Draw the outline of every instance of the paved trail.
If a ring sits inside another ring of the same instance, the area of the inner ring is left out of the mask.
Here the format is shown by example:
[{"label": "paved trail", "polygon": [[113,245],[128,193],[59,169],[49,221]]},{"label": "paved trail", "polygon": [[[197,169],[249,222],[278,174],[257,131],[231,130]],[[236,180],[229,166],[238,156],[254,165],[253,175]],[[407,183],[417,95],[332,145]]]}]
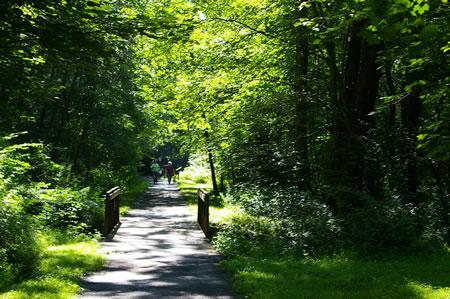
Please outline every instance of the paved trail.
[{"label": "paved trail", "polygon": [[105,241],[102,246],[102,251],[107,252],[109,262],[102,272],[95,273],[85,278],[83,286],[84,290],[82,298],[228,298],[233,298],[230,276],[218,269],[218,263],[221,257],[210,248],[201,230],[195,221],[195,217],[181,199],[179,189],[174,185],[169,185],[166,181],[162,181],[147,190],[137,207],[129,213],[126,218],[121,219],[122,224],[113,238]]}]

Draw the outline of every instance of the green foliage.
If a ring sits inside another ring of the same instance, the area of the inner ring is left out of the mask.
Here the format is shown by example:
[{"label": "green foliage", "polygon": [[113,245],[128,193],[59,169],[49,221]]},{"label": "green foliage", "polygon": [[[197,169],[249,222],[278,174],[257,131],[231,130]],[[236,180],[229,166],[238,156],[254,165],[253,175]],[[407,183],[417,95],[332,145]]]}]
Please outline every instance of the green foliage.
[{"label": "green foliage", "polygon": [[[327,237],[338,251],[342,244],[334,240],[339,239],[348,246],[353,243],[371,252],[397,246],[405,249],[420,240],[431,244],[448,242],[448,200],[449,176],[447,143],[448,135],[448,76],[446,52],[448,48],[448,5],[441,1],[301,1],[297,3],[282,0],[262,1],[215,2],[201,1],[198,7],[200,20],[191,37],[192,41],[181,48],[177,46],[168,54],[149,67],[149,74],[164,67],[172,70],[163,94],[154,93],[166,106],[167,117],[165,123],[182,143],[186,152],[211,152],[221,176],[233,186],[247,184],[234,199],[258,222],[260,217],[296,219],[285,225],[275,224],[296,236],[298,244],[309,244],[308,252],[314,252]],[[233,232],[235,237],[245,231]],[[311,211],[309,218],[304,211]]]},{"label": "green foliage", "polygon": [[[41,257],[42,247],[37,236],[52,230],[59,231],[58,244],[71,239],[76,240],[85,235],[96,236],[103,223],[104,213],[102,193],[112,186],[119,185],[124,193],[136,175],[139,161],[159,143],[152,137],[158,134],[155,117],[158,113],[153,104],[146,100],[138,83],[146,77],[139,70],[151,57],[138,57],[135,50],[145,43],[167,40],[184,39],[192,28],[188,15],[173,15],[173,8],[144,11],[138,2],[60,1],[49,0],[41,3],[37,1],[1,1],[0,6],[0,95],[2,102],[0,113],[0,134],[9,136],[0,139],[0,275],[1,287],[34,274]],[[48,289],[50,297],[59,288],[64,289],[64,284],[54,279],[42,279],[42,282],[23,283],[24,292],[9,296],[33,296],[35,288],[48,288],[53,282],[56,286]],[[134,194],[125,200],[129,205],[138,197]],[[190,10],[180,0],[176,8]],[[76,277],[81,272],[73,272]],[[22,131],[29,133],[15,134]]]},{"label": "green foliage", "polygon": [[49,247],[43,258],[43,260],[40,266],[40,271],[48,276],[52,276],[64,281],[67,280],[78,282],[80,278],[88,271],[100,270],[105,262],[105,260],[97,250],[98,244],[91,241],[90,242],[78,243],[73,243],[69,245],[65,245],[52,247]]},{"label": "green foliage", "polygon": [[329,208],[316,197],[308,193],[300,193],[294,189],[290,190],[280,189],[264,189],[260,187],[253,189],[245,188],[239,189],[226,197],[226,203],[240,207],[241,212],[232,216],[224,223],[219,225],[219,231],[213,241],[216,247],[226,256],[238,256],[247,252],[252,252],[256,255],[267,256],[296,256],[301,257],[310,255],[315,256],[337,252],[341,250],[341,227],[333,216]]},{"label": "green foliage", "polygon": [[62,281],[55,278],[43,278],[39,280],[30,280],[23,283],[16,289],[6,292],[2,294],[2,298],[10,298],[12,299],[40,297],[47,298],[69,298],[75,296],[79,293],[79,288],[73,283],[69,281]]},{"label": "green foliage", "polygon": [[[104,216],[103,198],[99,197],[96,189],[85,188],[71,189],[56,185],[50,188],[50,184],[34,182],[32,174],[42,173],[51,166],[55,166],[50,160],[42,159],[42,153],[24,145],[4,148],[0,162],[0,173],[8,178],[1,181],[0,216],[0,265],[1,290],[10,290],[1,297],[18,298],[38,296],[65,298],[79,294],[79,278],[88,271],[98,270],[104,264],[104,259],[96,250],[98,245],[90,240],[100,235],[94,232],[102,227]],[[125,209],[127,204],[133,204],[141,193],[148,187],[148,182],[136,178],[133,184],[128,183],[129,188],[124,188],[123,200]],[[40,163],[29,163],[22,160],[33,161],[40,160]],[[23,167],[10,167],[10,165],[20,165]],[[54,183],[60,181],[53,178]]]},{"label": "green foliage", "polygon": [[[39,264],[43,245],[39,240],[40,231],[46,227],[53,227],[61,230],[66,228],[74,236],[84,233],[90,232],[101,227],[103,222],[103,213],[102,200],[88,188],[74,190],[55,185],[62,182],[63,168],[51,161],[49,157],[45,155],[45,150],[40,144],[24,144],[8,145],[4,141],[0,154],[0,257],[2,261],[1,274],[5,281],[14,281],[26,278],[33,274]],[[45,181],[54,183],[53,188]]]},{"label": "green foliage", "polygon": [[[14,267],[16,262],[24,269],[33,269],[37,251],[17,249],[27,242],[37,249],[36,230],[44,225],[76,235],[95,231],[101,224],[103,209],[100,194],[116,184],[124,188],[135,178],[139,162],[167,140],[182,145],[184,152],[210,154],[221,177],[236,191],[228,195],[228,204],[243,213],[226,217],[216,236],[216,244],[227,256],[237,256],[247,251],[257,255],[319,255],[356,247],[371,252],[393,247],[412,247],[417,241],[437,245],[449,242],[449,173],[448,34],[448,3],[440,0],[352,1],[289,1],[285,0],[193,1],[171,0],[162,5],[157,1],[7,1],[0,2],[0,95],[2,102],[0,113],[0,133],[9,136],[0,140],[0,208],[1,234],[0,261],[6,261],[0,272],[6,282],[21,274]],[[200,183],[210,181],[205,161],[193,160],[181,177]]]},{"label": "green foliage", "polygon": [[[164,40],[185,39],[192,27],[187,16],[173,16],[173,8],[150,10],[144,10],[142,5],[135,2],[119,3],[94,3],[86,0],[70,3],[51,0],[42,5],[36,2],[3,1],[1,5],[0,22],[4,24],[0,44],[5,46],[0,48],[0,93],[5,105],[0,118],[0,131],[7,134],[22,130],[30,133],[22,137],[17,143],[25,143],[31,140],[40,140],[48,150],[44,153],[51,156],[53,161],[68,169],[63,178],[70,179],[69,186],[75,180],[85,186],[108,188],[116,184],[121,185],[134,176],[139,162],[158,143],[150,136],[156,136],[160,128],[155,127],[154,117],[158,112],[153,103],[144,99],[142,84],[146,77],[140,70],[152,57],[148,55],[140,56],[135,51],[159,39]],[[51,184],[56,177],[41,175],[40,180]],[[187,6],[179,1],[177,8],[188,11]]]},{"label": "green foliage", "polygon": [[[305,200],[311,198],[310,202],[304,203],[303,214],[299,215],[290,212],[288,207],[284,212],[288,217],[283,219],[267,217],[271,211],[281,218],[281,213],[276,209],[270,209],[270,191],[260,192],[256,195],[265,198],[265,205],[256,207],[254,202],[249,204],[252,214],[263,211],[267,216],[254,216],[245,212],[246,202],[252,202],[240,191],[241,196],[229,195],[225,196],[225,208],[229,211],[225,217],[218,217],[216,204],[212,204],[210,211],[210,220],[215,231],[212,244],[225,258],[222,264],[232,273],[235,288],[249,298],[301,298],[305,297],[320,298],[377,298],[385,296],[396,298],[446,298],[450,293],[450,282],[447,274],[450,261],[448,247],[430,251],[418,247],[416,252],[402,250],[386,251],[385,244],[376,244],[360,239],[363,244],[372,244],[375,248],[368,249],[355,255],[342,253],[343,241],[335,238],[346,237],[347,232],[339,228],[339,220],[333,220],[336,224],[326,226],[314,218],[327,210],[314,203],[314,196],[303,194]],[[384,240],[387,238],[374,235],[391,226],[386,223],[377,224],[373,223],[360,229],[358,235],[363,236],[367,228],[367,238]],[[197,186],[183,181],[180,185],[185,198],[195,211]],[[406,217],[403,213],[391,207],[390,214],[376,217]],[[369,222],[376,219],[366,214],[366,219],[357,219],[354,224]],[[278,195],[287,201],[290,196],[295,196],[291,193]],[[288,205],[299,213],[301,205]],[[391,219],[399,225],[405,224],[403,219]],[[321,236],[317,233],[322,230],[329,232]],[[363,218],[363,210],[356,213]],[[405,238],[399,237],[394,240],[399,242]],[[239,206],[231,208],[230,204]],[[374,255],[373,250],[379,250]]]},{"label": "green foliage", "polygon": [[[212,245],[225,257],[230,258],[241,256],[244,252],[253,256],[265,257],[282,255],[287,251],[289,244],[283,239],[283,235],[280,231],[280,225],[273,221],[262,217],[258,218],[245,215],[232,215],[229,223],[219,225],[219,230],[213,239]],[[290,248],[290,254],[295,254],[295,248]]]},{"label": "green foliage", "polygon": [[24,278],[35,269],[39,261],[41,248],[36,235],[36,225],[34,221],[24,213],[18,205],[6,199],[0,197],[0,258],[2,261],[2,265],[0,268],[0,276],[4,276],[6,281],[11,280],[16,274],[20,278]]},{"label": "green foliage", "polygon": [[44,226],[48,226],[58,228],[64,228],[81,232],[87,232],[93,229],[100,229],[103,223],[104,215],[103,199],[95,194],[91,192],[89,188],[85,188],[80,190],[60,189],[32,190],[33,194],[37,195],[35,206],[41,207],[36,215],[37,220]]},{"label": "green foliage", "polygon": [[6,250],[7,249],[3,248],[0,251],[0,290],[7,289],[5,288],[13,284],[16,279],[18,275],[18,269],[14,268],[12,264],[8,263],[6,254]]},{"label": "green foliage", "polygon": [[207,162],[207,158],[201,155],[192,155],[188,162],[188,166],[180,172],[180,180],[188,180],[198,184],[207,184],[210,182],[210,178],[211,174]]},{"label": "green foliage", "polygon": [[392,199],[386,202],[377,202],[373,199],[367,197],[363,208],[355,209],[344,219],[342,225],[345,229],[343,231],[344,236],[350,244],[356,244],[349,246],[356,247],[365,254],[375,254],[394,248],[406,251],[414,251],[419,244],[418,242],[422,235],[420,228],[417,224],[418,220],[417,212],[412,205],[406,205],[402,204],[396,199]]},{"label": "green foliage", "polygon": [[4,146],[5,143],[1,146],[0,157],[0,258],[4,263],[0,268],[1,276],[4,276],[6,281],[10,280],[16,275],[22,278],[34,270],[39,260],[40,248],[36,238],[36,221],[26,213],[24,209],[24,199],[20,191],[21,184],[25,184],[30,181],[27,173],[31,168],[30,164],[20,159],[21,153],[25,152],[29,148],[35,146],[31,144],[25,144],[13,146]]},{"label": "green foliage", "polygon": [[[398,196],[384,201],[378,201],[365,194],[358,194],[359,205],[346,207],[347,211],[344,216],[335,216],[332,210],[325,202],[324,198],[333,198],[333,190],[326,189],[326,193],[314,195],[308,192],[300,192],[295,188],[265,188],[258,186],[243,185],[224,198],[227,205],[236,206],[240,212],[223,223],[218,223],[218,232],[212,243],[226,256],[238,256],[247,252],[263,252],[260,256],[320,256],[337,253],[344,250],[357,252],[363,255],[382,255],[385,251],[396,250],[413,253],[441,246],[448,234],[448,230],[436,221],[442,211],[439,205],[434,206],[425,203],[419,208],[404,203]],[[347,196],[356,196],[351,192],[345,192]]]}]

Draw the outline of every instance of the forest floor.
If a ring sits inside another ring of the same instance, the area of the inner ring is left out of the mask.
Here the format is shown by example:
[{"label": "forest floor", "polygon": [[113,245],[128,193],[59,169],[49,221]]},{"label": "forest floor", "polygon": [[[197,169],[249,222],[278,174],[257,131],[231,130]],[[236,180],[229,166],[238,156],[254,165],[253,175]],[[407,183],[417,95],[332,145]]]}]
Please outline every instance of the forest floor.
[{"label": "forest floor", "polygon": [[210,248],[201,230],[197,224],[195,217],[181,199],[181,195],[176,185],[170,185],[163,179],[149,188],[140,201],[121,221],[119,229],[102,243],[102,251],[107,254],[108,264],[101,272],[93,273],[84,279],[82,298],[162,298],[166,297],[199,298],[233,298],[233,294],[231,276],[219,269],[220,255]]}]

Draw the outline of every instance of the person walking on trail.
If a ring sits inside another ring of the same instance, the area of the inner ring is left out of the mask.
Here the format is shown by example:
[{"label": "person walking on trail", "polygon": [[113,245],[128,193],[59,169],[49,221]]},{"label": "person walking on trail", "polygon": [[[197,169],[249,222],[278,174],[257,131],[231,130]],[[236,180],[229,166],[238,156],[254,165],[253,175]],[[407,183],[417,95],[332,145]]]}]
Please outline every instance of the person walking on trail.
[{"label": "person walking on trail", "polygon": [[173,176],[175,173],[172,163],[172,162],[169,161],[166,167],[166,175],[168,179],[168,183],[171,184],[171,180]]},{"label": "person walking on trail", "polygon": [[151,164],[152,174],[154,182],[155,183],[157,183],[159,173],[160,169],[160,167],[158,163],[157,164],[157,160],[153,160],[153,163]]}]

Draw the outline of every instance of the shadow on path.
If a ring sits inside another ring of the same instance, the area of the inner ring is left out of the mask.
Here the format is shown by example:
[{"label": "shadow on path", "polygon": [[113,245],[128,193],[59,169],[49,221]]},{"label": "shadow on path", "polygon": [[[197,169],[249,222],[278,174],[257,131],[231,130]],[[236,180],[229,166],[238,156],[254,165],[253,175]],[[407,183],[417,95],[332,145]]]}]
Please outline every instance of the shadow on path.
[{"label": "shadow on path", "polygon": [[100,272],[94,273],[83,280],[83,298],[212,298],[233,298],[232,284],[230,276],[219,269],[220,256],[210,248],[200,228],[196,223],[195,218],[181,199],[179,189],[174,185],[168,185],[165,180],[149,188],[136,207],[123,219],[120,227],[112,238],[107,238],[102,245],[102,251],[106,253],[109,261],[106,267]]}]

